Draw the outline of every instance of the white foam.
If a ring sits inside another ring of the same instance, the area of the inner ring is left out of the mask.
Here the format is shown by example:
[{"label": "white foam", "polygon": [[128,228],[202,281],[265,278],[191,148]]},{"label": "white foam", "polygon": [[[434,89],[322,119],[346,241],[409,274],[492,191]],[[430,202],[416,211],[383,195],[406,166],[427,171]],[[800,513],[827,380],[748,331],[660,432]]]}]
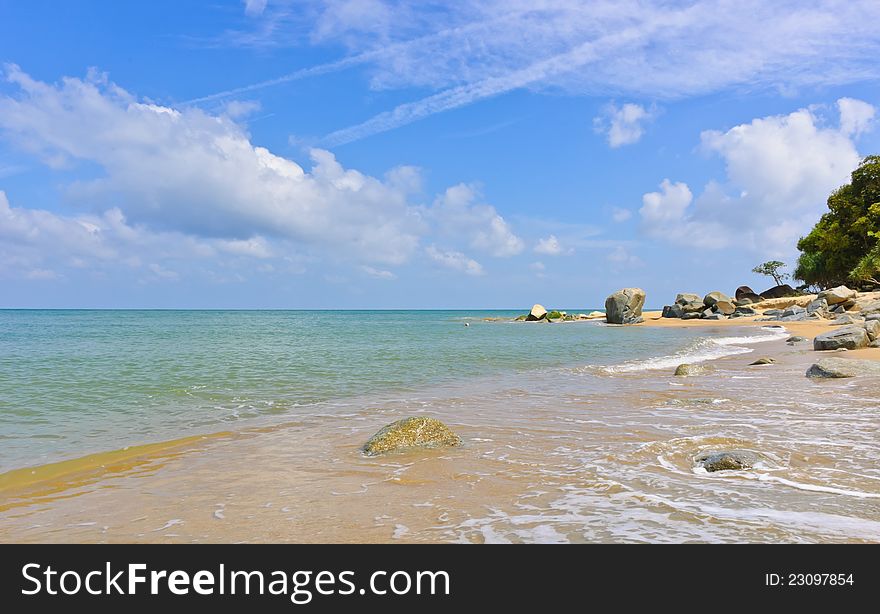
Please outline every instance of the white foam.
[{"label": "white foam", "polygon": [[740,354],[751,353],[753,349],[741,346],[751,344],[779,340],[787,336],[785,329],[762,329],[766,333],[757,335],[721,337],[700,339],[689,347],[676,354],[626,362],[616,365],[603,367],[602,371],[606,373],[621,373],[673,368],[683,363],[697,363]]}]

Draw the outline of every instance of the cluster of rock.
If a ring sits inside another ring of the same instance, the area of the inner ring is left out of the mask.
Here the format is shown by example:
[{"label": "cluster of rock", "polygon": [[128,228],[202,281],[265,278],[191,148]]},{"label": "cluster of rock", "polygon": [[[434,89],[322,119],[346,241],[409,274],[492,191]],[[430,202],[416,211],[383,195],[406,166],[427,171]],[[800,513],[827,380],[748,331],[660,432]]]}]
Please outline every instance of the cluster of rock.
[{"label": "cluster of rock", "polygon": [[646,293],[641,288],[624,288],[608,296],[605,302],[605,315],[607,323],[623,325],[628,324],[635,324],[643,322],[642,311],[646,298]]},{"label": "cluster of rock", "polygon": [[701,298],[699,295],[690,293],[679,293],[676,297],[674,304],[663,307],[662,317],[667,318],[720,320],[758,314],[755,310],[748,306],[752,303],[751,299],[734,299],[719,291],[713,291]]},{"label": "cluster of rock", "polygon": [[[821,291],[815,298],[805,305],[794,304],[782,309],[768,309],[763,312],[764,319],[768,321],[796,321],[830,319],[845,315],[847,311],[857,309],[857,292],[845,286],[840,286]],[[852,323],[844,318],[839,324]]]},{"label": "cluster of rock", "polygon": [[605,313],[594,311],[589,314],[581,313],[574,315],[564,311],[554,310],[548,311],[543,305],[535,304],[528,314],[521,315],[515,318],[515,321],[540,322],[554,322],[563,321],[590,320],[605,317]]}]

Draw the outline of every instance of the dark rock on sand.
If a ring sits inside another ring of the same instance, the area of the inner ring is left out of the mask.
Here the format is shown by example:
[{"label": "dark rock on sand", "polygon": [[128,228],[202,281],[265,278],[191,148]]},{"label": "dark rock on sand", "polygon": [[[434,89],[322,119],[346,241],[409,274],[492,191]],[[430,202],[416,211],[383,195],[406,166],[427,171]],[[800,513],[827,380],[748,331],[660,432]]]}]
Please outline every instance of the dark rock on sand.
[{"label": "dark rock on sand", "polygon": [[680,318],[684,315],[684,311],[681,304],[676,303],[676,304],[664,306],[663,308],[662,315],[663,318]]},{"label": "dark rock on sand", "polygon": [[744,296],[757,295],[751,287],[744,285],[737,288],[734,295],[737,300],[741,300]]},{"label": "dark rock on sand", "polygon": [[689,312],[684,314],[681,318],[681,319],[686,320],[696,319],[700,319],[701,315],[701,313],[697,312]]},{"label": "dark rock on sand", "polygon": [[761,458],[755,453],[747,450],[731,450],[729,451],[724,451],[704,453],[697,456],[694,460],[697,465],[710,472],[733,470],[743,470],[752,468]]},{"label": "dark rock on sand", "polygon": [[813,339],[814,350],[834,350],[842,348],[852,350],[862,348],[867,346],[869,341],[868,335],[864,328],[857,326],[843,326],[841,328],[823,333],[817,336]]},{"label": "dark rock on sand", "polygon": [[763,299],[781,298],[793,296],[800,296],[799,292],[787,284],[781,284],[760,293],[760,297]]},{"label": "dark rock on sand", "polygon": [[822,359],[810,367],[806,373],[806,377],[821,378],[845,378],[861,376],[880,376],[880,362],[871,360],[864,360],[830,357]]},{"label": "dark rock on sand", "polygon": [[642,309],[644,305],[646,296],[644,290],[637,288],[624,288],[608,296],[605,303],[606,319],[607,323],[614,324],[635,324],[643,321],[642,314]]},{"label": "dark rock on sand", "polygon": [[387,425],[370,438],[361,450],[368,456],[373,456],[389,452],[417,448],[433,448],[457,446],[461,444],[461,439],[439,420],[426,417],[409,417]]},{"label": "dark rock on sand", "polygon": [[789,344],[794,344],[796,343],[808,341],[807,337],[799,336],[795,335],[788,338],[786,341]]}]

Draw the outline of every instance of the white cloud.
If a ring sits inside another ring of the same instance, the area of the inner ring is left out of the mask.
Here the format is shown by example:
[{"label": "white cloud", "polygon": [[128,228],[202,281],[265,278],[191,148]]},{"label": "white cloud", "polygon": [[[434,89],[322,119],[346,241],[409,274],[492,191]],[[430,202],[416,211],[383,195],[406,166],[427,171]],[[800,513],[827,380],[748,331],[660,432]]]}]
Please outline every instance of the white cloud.
[{"label": "white cloud", "polygon": [[[698,247],[735,247],[777,257],[793,254],[798,238],[807,232],[825,210],[825,202],[830,192],[847,181],[850,173],[859,163],[860,157],[850,137],[854,133],[852,125],[844,126],[845,117],[842,112],[840,126],[828,126],[813,111],[802,109],[789,114],[759,118],[723,132],[712,130],[701,133],[701,145],[704,151],[721,156],[725,162],[726,179],[723,183],[710,182],[695,200],[688,185],[664,180],[660,191],[645,194],[640,212],[643,228],[651,235],[673,242]],[[867,117],[863,107],[850,104],[850,108],[860,108],[859,118]]]},{"label": "white cloud", "polygon": [[631,219],[633,214],[631,210],[617,207],[612,207],[612,212],[611,216],[613,221],[616,223],[621,223]]},{"label": "white cloud", "polygon": [[845,135],[857,136],[871,129],[876,112],[876,109],[870,104],[860,100],[845,97],[839,99],[837,103],[840,115],[840,129]]},{"label": "white cloud", "polygon": [[604,107],[600,116],[594,118],[594,127],[596,131],[606,136],[609,146],[616,149],[621,146],[638,142],[644,134],[644,124],[652,120],[655,113],[647,110],[640,105],[632,103],[626,103],[619,107],[613,102]]},{"label": "white cloud", "polygon": [[524,248],[525,244],[523,240],[514,234],[510,226],[497,212],[492,206],[479,203],[477,191],[471,185],[459,184],[449,188],[440,196],[435,201],[429,212],[429,218],[436,224],[441,235],[447,238],[464,237],[469,247],[488,253],[496,257],[509,257],[520,253]]},{"label": "white cloud", "polygon": [[548,237],[540,239],[535,245],[534,250],[537,253],[548,255],[558,255],[562,253],[563,249],[559,241],[556,236],[551,234]]},{"label": "white cloud", "polygon": [[258,112],[261,108],[261,103],[258,101],[249,101],[233,100],[228,102],[224,106],[224,113],[229,117],[233,119],[243,118]]},{"label": "white cloud", "polygon": [[[423,118],[518,89],[559,89],[577,95],[621,94],[673,99],[741,87],[790,91],[803,86],[834,85],[880,77],[880,67],[872,60],[880,50],[880,43],[872,24],[880,20],[880,6],[872,0],[845,2],[833,0],[763,2],[754,0],[671,3],[601,0],[588,3],[564,0],[541,3],[497,0],[475,4],[463,3],[402,11],[400,2],[384,3],[393,9],[381,19],[384,45],[377,44],[377,32],[348,29],[335,36],[354,52],[342,69],[356,63],[366,64],[372,75],[371,85],[376,89],[429,88],[437,92],[422,99],[406,103],[328,135],[324,142],[331,146],[346,143],[417,121]],[[613,139],[622,145],[639,133],[632,120],[620,122]]]},{"label": "white cloud", "polygon": [[639,267],[644,265],[644,262],[637,256],[631,253],[623,245],[619,245],[606,255],[606,260],[614,266],[617,270],[633,268]]},{"label": "white cloud", "polygon": [[[87,81],[68,77],[55,86],[34,80],[12,65],[7,70],[8,81],[18,89],[14,96],[0,96],[0,130],[12,141],[52,165],[73,165],[83,160],[99,165],[103,171],[99,176],[70,185],[67,193],[74,201],[108,208],[117,203],[131,222],[158,231],[180,232],[199,237],[247,242],[256,236],[293,242],[303,248],[327,251],[368,262],[401,263],[413,253],[426,226],[419,208],[408,205],[409,190],[417,183],[412,169],[393,171],[384,181],[344,167],[327,151],[313,149],[311,170],[251,143],[247,134],[226,115],[213,116],[197,109],[179,110],[138,102],[133,96],[94,72]],[[491,244],[505,228],[487,230],[486,244]],[[244,247],[230,242],[229,250]]]},{"label": "white cloud", "polygon": [[360,267],[363,272],[372,277],[379,279],[392,280],[396,278],[396,275],[390,271],[378,269],[368,266],[364,265]]},{"label": "white cloud", "polygon": [[476,261],[457,251],[441,251],[432,245],[426,248],[426,254],[435,262],[445,267],[462,272],[469,275],[475,276],[484,275],[484,268]]},{"label": "white cloud", "polygon": [[265,11],[268,0],[243,0],[246,15],[250,17],[255,17],[261,15]]}]

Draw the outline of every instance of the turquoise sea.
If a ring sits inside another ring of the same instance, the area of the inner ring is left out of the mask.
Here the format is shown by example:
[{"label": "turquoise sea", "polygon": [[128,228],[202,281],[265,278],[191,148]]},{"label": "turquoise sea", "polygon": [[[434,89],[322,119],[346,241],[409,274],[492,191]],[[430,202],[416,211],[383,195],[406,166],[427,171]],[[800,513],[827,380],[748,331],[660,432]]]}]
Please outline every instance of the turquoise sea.
[{"label": "turquoise sea", "polygon": [[533,374],[560,367],[617,363],[673,353],[691,345],[703,334],[699,331],[637,328],[611,329],[597,322],[530,324],[510,322],[520,311],[220,311],[2,310],[0,320],[0,472],[128,446],[229,429],[251,419],[332,411],[334,402],[355,398],[378,401],[448,383],[515,373]]}]

